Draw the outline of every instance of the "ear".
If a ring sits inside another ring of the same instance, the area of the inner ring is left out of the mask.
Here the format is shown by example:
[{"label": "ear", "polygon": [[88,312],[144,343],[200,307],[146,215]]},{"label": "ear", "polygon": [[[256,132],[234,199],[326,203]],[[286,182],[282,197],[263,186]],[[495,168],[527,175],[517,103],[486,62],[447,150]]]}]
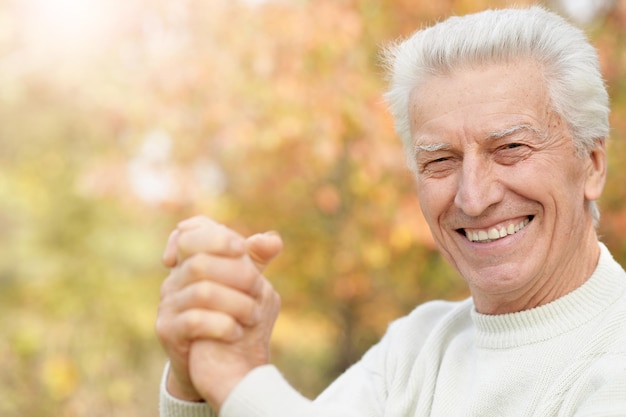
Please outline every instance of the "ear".
[{"label": "ear", "polygon": [[585,198],[589,201],[594,201],[599,199],[605,184],[607,168],[606,151],[606,139],[598,140],[596,147],[588,154],[585,167],[586,171],[585,188]]}]

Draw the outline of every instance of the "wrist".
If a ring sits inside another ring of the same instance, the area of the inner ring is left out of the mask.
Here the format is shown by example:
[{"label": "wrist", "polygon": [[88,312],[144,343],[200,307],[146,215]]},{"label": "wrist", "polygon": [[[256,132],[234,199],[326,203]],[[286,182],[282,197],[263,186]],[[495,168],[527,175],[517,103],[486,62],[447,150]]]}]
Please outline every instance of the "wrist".
[{"label": "wrist", "polygon": [[205,399],[189,384],[183,384],[178,380],[174,374],[170,369],[167,376],[166,381],[165,387],[168,394],[175,398],[179,400],[190,402],[205,402]]},{"label": "wrist", "polygon": [[[212,374],[211,383],[202,384],[198,386],[199,390],[199,394],[214,410],[219,411],[227,399],[246,376],[251,369],[237,369],[239,370],[230,369],[229,372]],[[209,382],[208,378],[205,382]]]}]

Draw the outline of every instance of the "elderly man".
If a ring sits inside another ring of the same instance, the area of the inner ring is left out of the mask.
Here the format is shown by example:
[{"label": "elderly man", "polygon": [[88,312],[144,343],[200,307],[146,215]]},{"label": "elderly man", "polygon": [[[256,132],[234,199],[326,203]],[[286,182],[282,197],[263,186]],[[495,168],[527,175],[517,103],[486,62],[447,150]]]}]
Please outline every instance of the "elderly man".
[{"label": "elderly man", "polygon": [[409,315],[392,323],[383,339],[313,402],[297,394],[267,360],[271,329],[279,310],[279,298],[261,272],[282,247],[281,239],[273,232],[244,238],[206,218],[194,218],[181,223],[168,242],[163,261],[173,269],[164,285],[156,330],[170,358],[161,393],[162,416],[314,416],[318,417],[533,416],[626,416],[626,273],[599,241],[595,229],[598,217],[595,201],[601,196],[606,174],[605,141],[608,134],[608,101],[595,52],[581,32],[556,15],[539,8],[490,11],[452,18],[417,33],[387,51],[392,84],[387,96],[417,182],[421,208],[441,252],[467,282],[473,297],[461,302],[433,301],[418,307]]}]

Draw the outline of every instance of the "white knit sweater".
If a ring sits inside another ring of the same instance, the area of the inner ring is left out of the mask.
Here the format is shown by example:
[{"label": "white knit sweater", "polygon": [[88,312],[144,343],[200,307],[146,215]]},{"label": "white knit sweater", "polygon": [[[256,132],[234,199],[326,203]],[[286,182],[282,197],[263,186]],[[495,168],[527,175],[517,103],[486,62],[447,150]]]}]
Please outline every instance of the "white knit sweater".
[{"label": "white knit sweater", "polygon": [[[583,286],[556,301],[534,309],[510,314],[487,316],[476,312],[470,299],[457,303],[438,301],[424,304],[405,317],[392,323],[384,338],[313,402],[297,393],[271,364],[255,369],[238,385],[221,410],[220,417],[449,417],[453,416],[508,417],[517,416],[550,417],[626,417],[626,273],[612,258],[606,247],[602,246],[598,268]],[[174,400],[161,385],[161,417],[206,417],[215,415],[208,406]]]}]

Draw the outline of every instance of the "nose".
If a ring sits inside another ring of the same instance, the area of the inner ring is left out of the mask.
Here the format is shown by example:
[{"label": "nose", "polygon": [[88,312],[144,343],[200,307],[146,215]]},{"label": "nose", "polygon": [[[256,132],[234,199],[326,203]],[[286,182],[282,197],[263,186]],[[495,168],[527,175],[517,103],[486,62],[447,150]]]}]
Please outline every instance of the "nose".
[{"label": "nose", "polygon": [[466,155],[463,159],[454,202],[456,206],[462,210],[466,215],[474,217],[480,216],[490,207],[496,204],[502,200],[504,194],[503,187],[492,168],[488,159],[479,155]]}]

